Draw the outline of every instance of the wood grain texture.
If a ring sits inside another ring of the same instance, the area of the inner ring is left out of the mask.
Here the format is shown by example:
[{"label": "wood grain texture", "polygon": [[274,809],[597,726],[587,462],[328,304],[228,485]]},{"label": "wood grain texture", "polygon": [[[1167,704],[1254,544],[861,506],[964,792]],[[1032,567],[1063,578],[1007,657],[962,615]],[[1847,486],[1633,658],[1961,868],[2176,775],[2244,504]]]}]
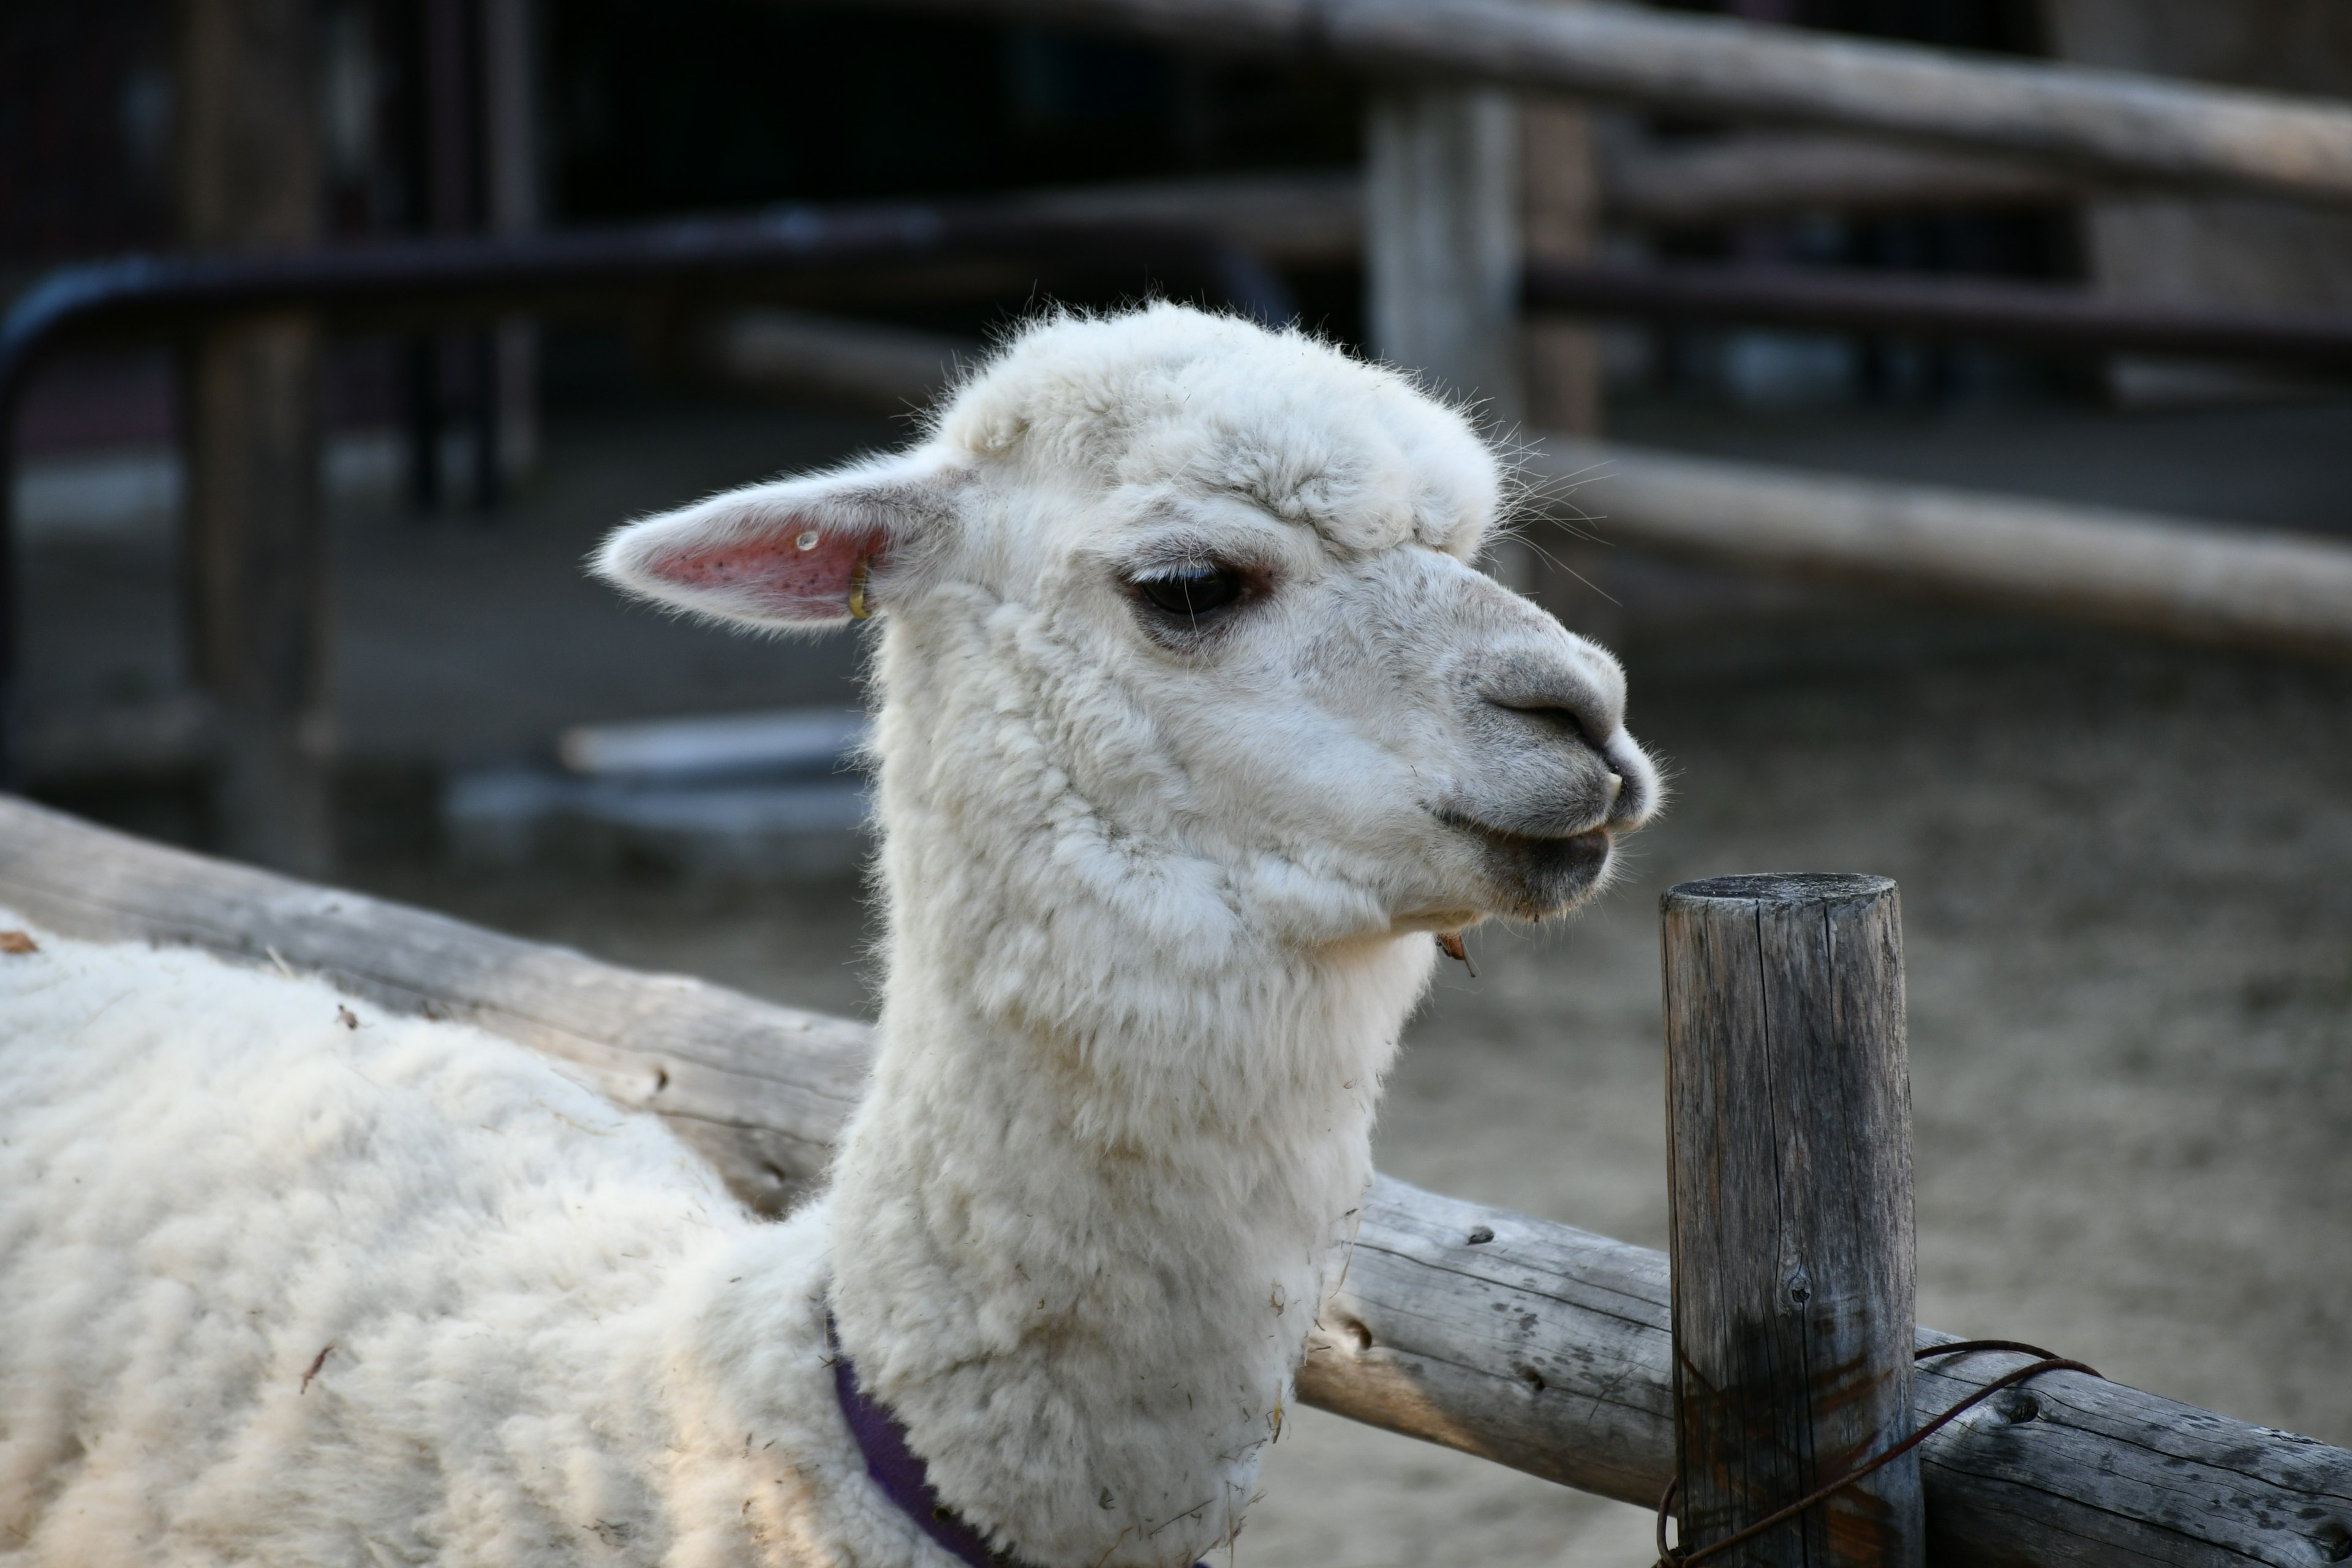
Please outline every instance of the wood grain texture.
[{"label": "wood grain texture", "polygon": [[1423,374],[1437,386],[1476,404],[1481,416],[1508,428],[1523,416],[1518,327],[1521,241],[1518,108],[1508,96],[1486,89],[1412,84],[1376,94],[1368,109],[1366,127],[1366,300],[1372,348],[1383,360]]},{"label": "wood grain texture", "polygon": [[1912,592],[2104,623],[2200,641],[2343,657],[2352,653],[2352,547],[2326,539],[2007,496],[1865,479],[1546,436],[1531,445],[1525,470],[1538,492],[1561,495],[1562,517],[1625,547],[1752,570],[1887,585]]},{"label": "wood grain texture", "polygon": [[1297,1377],[1303,1402],[1620,1500],[1654,1506],[1673,1466],[1667,1257],[1572,1228],[1422,1191],[1383,1176],[1367,1196],[1338,1286],[1321,1310]]},{"label": "wood grain texture", "polygon": [[[389,1008],[465,1018],[582,1068],[621,1105],[661,1112],[752,1205],[772,1213],[820,1176],[834,1137],[861,1089],[871,1047],[866,1026],[763,1003],[695,980],[635,973],[425,912],[158,847],[0,795],[0,907],[70,936],[191,945],[238,961],[315,972]],[[1367,1196],[1339,1286],[1323,1309],[1298,1380],[1299,1397],[1324,1409],[1631,1502],[1654,1505],[1673,1469],[1669,1279],[1664,1254],[1380,1179]],[[1998,1398],[1930,1440],[1924,1450],[1929,1562],[1936,1568],[2084,1568],[2126,1563],[2188,1568],[2317,1568],[2352,1557],[2352,1452],[2115,1384],[2064,1373],[2036,1381],[2026,1399]],[[1917,1373],[1917,1409],[1931,1415],[2015,1363],[1982,1354]]]},{"label": "wood grain texture", "polygon": [[[1343,1279],[1322,1310],[1297,1382],[1303,1402],[1641,1506],[1654,1508],[1674,1469],[1671,1308],[1667,1256],[1538,1219],[1421,1191],[1382,1176],[1367,1197]],[[2230,1418],[2114,1383],[2063,1372],[1988,1402],[1929,1439],[1921,1450],[1929,1568],[2108,1568],[2126,1563],[2185,1568],[2319,1568],[2352,1558],[2352,1451]],[[1914,1418],[1923,1422],[2022,1362],[2011,1354],[1978,1354],[1917,1368]],[[1922,1329],[1919,1345],[1954,1338]]]},{"label": "wood grain texture", "polygon": [[[1897,889],[1884,877],[1788,875],[1726,878],[1678,885],[1662,898],[1680,1522],[1685,1549],[1708,1545],[1743,1530],[1909,1436],[1915,1297],[1909,1104]],[[1923,1559],[1924,1523],[1916,1453],[1901,1457],[1795,1519],[1720,1555],[1726,1568],[1916,1568]]]},{"label": "wood grain texture", "polygon": [[[1549,226],[1564,217],[1574,226],[1590,225],[1590,203],[1628,222],[1698,226],[1807,211],[2071,203],[2095,188],[2090,181],[2032,160],[1954,152],[1847,135],[1759,132],[1688,144],[1643,140],[1579,149],[1584,112],[1568,100],[1530,99],[1522,113],[1547,113],[1563,121],[1528,137],[1525,171],[1553,182],[1543,210],[1531,202],[1527,234],[1531,255],[1573,258],[1589,254],[1589,244],[1561,245]],[[1069,222],[1177,227],[1220,235],[1276,267],[1335,266],[1360,260],[1364,241],[1364,180],[1354,170],[1288,170],[1038,188],[996,198],[1007,212]],[[1555,422],[1543,427],[1578,431],[1574,424]]]},{"label": "wood grain texture", "polygon": [[[316,876],[331,863],[329,761],[331,722],[331,605],[320,482],[316,325],[299,312],[213,323],[197,335],[186,363],[187,536],[184,553],[193,673],[215,702],[219,721],[214,800],[222,837],[240,857]],[[320,135],[313,16],[305,0],[185,0],[179,30],[178,192],[183,240],[197,249],[249,252],[304,248],[319,238]]]},{"label": "wood grain texture", "polygon": [[1140,35],[1177,45],[1227,53],[1321,56],[1398,77],[1460,76],[1520,89],[1620,100],[1714,117],[1852,129],[2023,154],[2115,176],[2276,195],[2325,205],[2352,205],[2352,110],[2326,100],[2200,86],[2153,77],[2011,60],[1605,3],[1558,6],[1522,0],[865,0],[870,5],[1023,17]]}]

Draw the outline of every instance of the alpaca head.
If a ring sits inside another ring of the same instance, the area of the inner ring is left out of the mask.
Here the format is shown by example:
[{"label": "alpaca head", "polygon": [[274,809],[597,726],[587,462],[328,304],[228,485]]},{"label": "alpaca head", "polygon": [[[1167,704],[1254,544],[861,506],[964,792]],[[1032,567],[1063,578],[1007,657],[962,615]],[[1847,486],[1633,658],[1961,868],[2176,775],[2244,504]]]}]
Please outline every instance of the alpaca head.
[{"label": "alpaca head", "polygon": [[1090,834],[1143,858],[1171,850],[1221,868],[1225,896],[1264,934],[1308,944],[1408,930],[1451,930],[1492,914],[1540,918],[1574,905],[1606,879],[1614,835],[1641,824],[1660,798],[1656,771],[1622,727],[1623,676],[1612,658],[1472,567],[1505,508],[1505,470],[1460,412],[1310,337],[1161,304],[1112,318],[1055,317],[1031,327],[968,379],[912,449],[826,474],[752,486],[620,529],[597,558],[607,579],[664,605],[728,621],[787,631],[886,617],[890,702],[931,703],[933,712],[883,741],[938,753],[916,766],[1034,832],[1078,832],[1049,805],[984,800],[988,789],[1077,799]]}]

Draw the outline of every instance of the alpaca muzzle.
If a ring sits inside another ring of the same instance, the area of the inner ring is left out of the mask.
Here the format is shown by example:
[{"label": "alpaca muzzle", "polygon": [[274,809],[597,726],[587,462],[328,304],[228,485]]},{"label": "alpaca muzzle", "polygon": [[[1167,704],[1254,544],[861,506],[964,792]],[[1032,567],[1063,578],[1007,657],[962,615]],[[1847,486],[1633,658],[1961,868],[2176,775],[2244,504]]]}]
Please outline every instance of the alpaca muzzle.
[{"label": "alpaca muzzle", "polygon": [[1654,814],[1661,794],[1656,766],[1622,727],[1623,678],[1605,654],[1546,620],[1540,634],[1466,660],[1462,683],[1461,755],[1454,787],[1436,810],[1442,821],[1475,839],[1487,880],[1496,888],[1500,912],[1536,919],[1564,910],[1600,887],[1606,879],[1616,835],[1635,829]]}]

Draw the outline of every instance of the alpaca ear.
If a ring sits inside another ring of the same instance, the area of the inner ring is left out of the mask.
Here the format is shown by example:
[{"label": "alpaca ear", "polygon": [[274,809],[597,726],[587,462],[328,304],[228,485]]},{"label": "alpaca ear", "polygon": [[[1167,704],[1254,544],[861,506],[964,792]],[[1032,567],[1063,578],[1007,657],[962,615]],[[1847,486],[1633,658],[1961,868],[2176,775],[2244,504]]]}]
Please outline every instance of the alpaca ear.
[{"label": "alpaca ear", "polygon": [[876,608],[874,584],[924,536],[951,523],[956,509],[954,479],[931,461],[898,457],[820,475],[770,482],[725,492],[675,511],[633,521],[614,531],[593,558],[593,571],[611,584],[644,598],[720,620],[772,628],[818,628],[865,616]]}]

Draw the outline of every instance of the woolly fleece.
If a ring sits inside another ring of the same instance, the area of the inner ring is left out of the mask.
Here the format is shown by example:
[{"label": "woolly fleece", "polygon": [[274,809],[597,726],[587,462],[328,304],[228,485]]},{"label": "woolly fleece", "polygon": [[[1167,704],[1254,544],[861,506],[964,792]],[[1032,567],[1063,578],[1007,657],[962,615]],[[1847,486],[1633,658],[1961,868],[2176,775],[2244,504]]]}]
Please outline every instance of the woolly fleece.
[{"label": "woolly fleece", "polygon": [[236,968],[191,950],[86,944],[37,931],[39,952],[0,961],[0,1562],[12,1564],[656,1563],[946,1563],[865,1478],[835,1402],[821,1340],[824,1214],[820,1205],[782,1226],[756,1222],[654,1118],[623,1113],[525,1048],[464,1026],[389,1016],[315,980]]},{"label": "woolly fleece", "polygon": [[[354,1007],[352,1030],[324,987],[172,954],[59,944],[0,964],[9,1037],[1,1053],[0,1551],[23,1560],[924,1564],[938,1554],[863,1479],[821,1358],[826,1301],[868,1388],[902,1419],[948,1505],[1038,1568],[1182,1568],[1239,1531],[1307,1333],[1364,1189],[1379,1084],[1437,954],[1431,938],[1493,914],[1556,914],[1604,884],[1613,840],[1655,809],[1656,771],[1626,732],[1616,661],[1470,566],[1503,509],[1503,470],[1461,413],[1311,338],[1165,305],[1115,318],[1050,317],[1006,345],[906,453],[725,494],[618,531],[596,562],[612,582],[686,613],[783,631],[880,616],[875,677],[887,967],[876,1068],[822,1201],[780,1228],[753,1224],[676,1144],[509,1044]],[[1180,572],[1224,584],[1213,613],[1157,607],[1150,584]]]}]

